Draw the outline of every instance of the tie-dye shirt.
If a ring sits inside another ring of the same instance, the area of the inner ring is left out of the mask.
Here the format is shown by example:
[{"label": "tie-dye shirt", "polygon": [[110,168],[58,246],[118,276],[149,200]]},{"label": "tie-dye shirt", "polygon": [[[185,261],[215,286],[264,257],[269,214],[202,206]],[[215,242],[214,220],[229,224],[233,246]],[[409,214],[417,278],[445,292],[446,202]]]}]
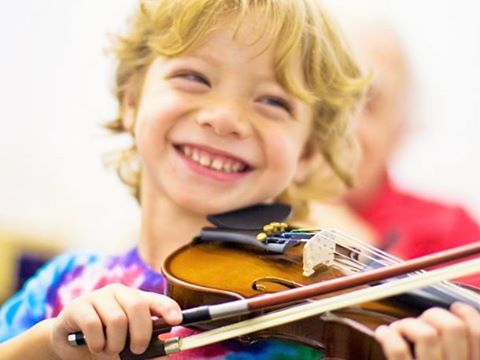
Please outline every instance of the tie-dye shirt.
[{"label": "tie-dye shirt", "polygon": [[[24,288],[2,306],[0,310],[0,343],[21,333],[44,319],[57,316],[65,305],[80,295],[100,288],[108,284],[119,283],[146,291],[165,293],[165,280],[163,276],[150,268],[140,257],[136,248],[130,251],[119,256],[104,256],[71,253],[60,256],[49,263],[25,284]],[[258,359],[322,359],[321,353],[308,347],[281,341],[274,341],[270,340],[258,342],[247,346],[234,341],[225,342],[195,350],[171,355],[170,359],[233,359],[237,360]],[[190,335],[192,331],[182,327],[175,327],[172,331],[178,336]]]}]

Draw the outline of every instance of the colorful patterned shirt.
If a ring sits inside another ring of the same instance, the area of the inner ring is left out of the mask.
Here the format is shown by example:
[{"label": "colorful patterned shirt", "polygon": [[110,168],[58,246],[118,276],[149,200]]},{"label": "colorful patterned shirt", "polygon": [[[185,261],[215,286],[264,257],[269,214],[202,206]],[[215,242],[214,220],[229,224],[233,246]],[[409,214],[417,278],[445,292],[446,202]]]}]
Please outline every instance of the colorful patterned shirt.
[{"label": "colorful patterned shirt", "polygon": [[[8,301],[0,309],[0,343],[23,332],[42,320],[57,316],[65,305],[80,295],[103,287],[108,284],[119,283],[146,291],[164,293],[165,289],[165,280],[163,276],[152,269],[141,259],[136,248],[119,256],[100,256],[96,255],[68,253],[58,257],[45,266],[25,284],[24,288]],[[235,341],[229,341],[195,350],[171,355],[171,359],[232,359],[236,360],[259,359],[320,359],[324,356],[318,351],[306,346],[280,341],[267,340],[255,343],[247,346]],[[176,327],[171,331],[178,335],[184,336],[191,334],[191,330],[181,327]]]}]

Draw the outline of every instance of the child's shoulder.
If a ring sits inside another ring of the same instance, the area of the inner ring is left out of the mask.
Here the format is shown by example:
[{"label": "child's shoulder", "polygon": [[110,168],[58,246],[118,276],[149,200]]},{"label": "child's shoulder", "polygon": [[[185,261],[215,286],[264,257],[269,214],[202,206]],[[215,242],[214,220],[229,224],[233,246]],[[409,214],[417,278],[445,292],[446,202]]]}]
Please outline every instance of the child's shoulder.
[{"label": "child's shoulder", "polygon": [[48,274],[54,277],[67,275],[76,277],[83,273],[89,273],[97,271],[101,269],[105,270],[123,268],[136,265],[143,266],[142,262],[135,247],[123,253],[113,255],[93,251],[83,250],[74,250],[66,252],[57,256],[45,264],[39,271],[36,276],[40,276]]},{"label": "child's shoulder", "polygon": [[85,266],[98,263],[103,260],[106,256],[96,252],[73,250],[75,251],[71,251],[65,252],[55,257],[48,262],[41,268],[37,274],[47,273],[52,272],[59,275],[62,273],[68,272],[78,267]]}]

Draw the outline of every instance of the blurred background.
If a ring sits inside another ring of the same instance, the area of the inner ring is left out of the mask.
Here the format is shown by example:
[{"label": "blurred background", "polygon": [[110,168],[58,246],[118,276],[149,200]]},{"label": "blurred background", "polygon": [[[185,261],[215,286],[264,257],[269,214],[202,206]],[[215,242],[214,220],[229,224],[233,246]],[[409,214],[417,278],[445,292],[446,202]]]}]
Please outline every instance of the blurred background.
[{"label": "blurred background", "polygon": [[[113,172],[104,168],[102,155],[127,143],[125,138],[114,138],[102,129],[102,124],[115,116],[116,105],[111,92],[113,80],[113,63],[107,52],[112,34],[124,28],[126,18],[136,4],[137,0],[42,0],[2,1],[0,15],[0,262],[0,282],[19,270],[12,263],[17,253],[40,253],[47,257],[63,249],[84,248],[112,252],[122,251],[136,241],[140,209]],[[412,69],[415,98],[410,131],[392,165],[392,177],[402,187],[442,200],[463,205],[476,220],[480,219],[480,43],[479,3],[469,0],[450,1],[378,0],[334,0],[348,7],[349,11],[360,11],[387,18],[402,40]]]}]

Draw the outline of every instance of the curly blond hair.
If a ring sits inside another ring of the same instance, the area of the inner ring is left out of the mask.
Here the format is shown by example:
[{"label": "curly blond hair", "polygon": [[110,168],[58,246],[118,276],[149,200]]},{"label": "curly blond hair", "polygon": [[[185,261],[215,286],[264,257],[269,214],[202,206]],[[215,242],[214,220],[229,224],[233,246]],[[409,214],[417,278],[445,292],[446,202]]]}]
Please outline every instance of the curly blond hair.
[{"label": "curly blond hair", "polygon": [[[277,80],[286,90],[314,107],[314,123],[311,140],[320,149],[325,161],[329,166],[330,172],[319,171],[314,173],[302,185],[289,187],[279,198],[294,203],[298,213],[305,213],[305,201],[313,196],[317,198],[352,183],[351,162],[355,148],[349,129],[349,119],[361,97],[367,81],[352,58],[347,47],[317,0],[151,0],[142,2],[133,16],[128,33],[118,36],[113,51],[118,61],[116,72],[115,94],[119,104],[119,116],[107,124],[107,128],[116,132],[125,132],[121,112],[127,91],[131,101],[138,104],[145,75],[150,64],[157,56],[174,57],[183,53],[193,46],[202,42],[213,31],[233,21],[239,26],[246,17],[254,13],[264,31],[259,36],[269,39],[269,45],[275,44],[274,67]],[[120,178],[131,187],[138,200],[140,195],[139,180],[141,170],[134,146],[118,155],[115,165]],[[304,79],[297,79],[289,69],[300,53]]]}]

